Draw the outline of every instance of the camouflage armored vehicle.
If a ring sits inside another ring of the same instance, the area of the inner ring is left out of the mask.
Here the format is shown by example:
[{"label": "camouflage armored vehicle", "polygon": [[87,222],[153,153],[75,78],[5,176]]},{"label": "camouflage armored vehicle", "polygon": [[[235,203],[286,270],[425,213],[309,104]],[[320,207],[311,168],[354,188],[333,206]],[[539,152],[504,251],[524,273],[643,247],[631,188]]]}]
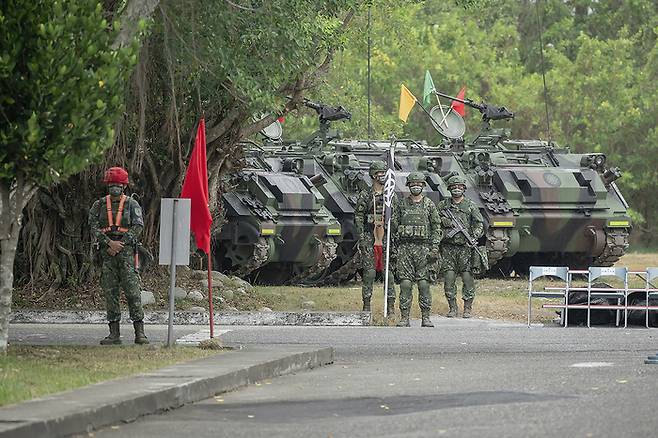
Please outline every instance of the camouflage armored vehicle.
[{"label": "camouflage armored vehicle", "polygon": [[[431,146],[422,141],[395,139],[396,189],[404,196],[407,189],[404,180],[411,171],[423,171],[427,176],[427,196],[436,202],[450,195],[444,181],[454,174],[462,175],[468,182],[467,194],[480,208],[486,223],[486,232],[480,243],[487,248],[491,274],[526,273],[529,265],[610,266],[626,252],[631,224],[627,211],[628,207],[615,182],[621,175],[617,168],[609,168],[604,153],[576,154],[555,144],[537,140],[510,140],[506,131],[490,128],[490,121],[512,118],[513,114],[506,109],[465,101],[483,113],[483,130],[471,141],[447,138],[439,145]],[[311,274],[301,277],[296,269],[278,272],[279,278],[294,282],[334,283],[353,278],[359,267],[354,222],[354,208],[358,193],[370,184],[368,173],[369,163],[374,160],[385,160],[391,141],[340,140],[336,132],[329,129],[330,122],[350,118],[346,110],[306,101],[318,113],[320,128],[312,137],[300,142],[284,142],[277,139],[268,140],[254,155],[259,161],[256,172],[266,175],[288,169],[294,170],[288,177],[299,180],[323,207],[317,210],[329,213],[326,226],[341,236],[328,240],[336,245],[334,253],[326,249]],[[301,250],[299,242],[311,242],[307,239],[292,240],[284,238],[285,244],[273,237],[279,244],[273,253],[284,250],[289,253],[309,253],[309,249]],[[232,256],[231,267],[254,263]],[[242,189],[245,196],[257,187],[253,184]],[[276,212],[278,207],[272,204],[271,212]],[[255,214],[253,208],[244,217]]]},{"label": "camouflage armored vehicle", "polygon": [[[508,130],[491,128],[490,121],[514,118],[513,114],[503,107],[475,103],[467,99],[462,102],[482,112],[483,128],[474,139],[461,145],[459,141],[445,141],[453,157],[442,161],[439,173],[444,177],[455,172],[465,176],[470,183],[466,194],[478,203],[487,223],[486,244],[493,273],[508,275],[512,270],[524,276],[531,265],[565,265],[575,268],[591,266],[610,266],[620,258],[628,248],[631,223],[626,202],[615,182],[622,175],[618,168],[608,166],[605,153],[589,153],[577,154],[552,142],[536,140],[510,140]],[[436,93],[454,100],[459,99]]]},{"label": "camouflage armored vehicle", "polygon": [[252,148],[246,152],[246,165],[241,171],[231,175],[227,183],[232,188],[224,193],[222,201],[222,212],[224,223],[219,234],[213,236],[217,243],[216,264],[221,271],[232,273],[256,282],[274,284],[286,282],[301,282],[308,281],[324,271],[335,257],[336,249],[341,233],[340,225],[324,205],[324,198],[309,179],[301,173],[297,161],[273,156],[267,158],[259,148]]}]

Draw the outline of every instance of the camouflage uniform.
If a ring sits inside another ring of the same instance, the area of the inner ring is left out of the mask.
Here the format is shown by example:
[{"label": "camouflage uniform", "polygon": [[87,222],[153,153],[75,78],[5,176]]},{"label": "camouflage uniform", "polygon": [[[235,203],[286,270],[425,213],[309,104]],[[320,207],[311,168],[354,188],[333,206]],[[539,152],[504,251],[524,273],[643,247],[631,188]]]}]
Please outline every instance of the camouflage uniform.
[{"label": "camouflage uniform", "polygon": [[[142,321],[144,316],[141,301],[140,277],[135,266],[135,253],[138,237],[143,228],[143,221],[142,210],[137,201],[127,196],[125,201],[120,226],[129,230],[124,233],[102,232],[101,230],[109,226],[107,217],[105,196],[95,202],[92,206],[89,213],[89,225],[95,238],[99,243],[99,249],[102,263],[100,284],[105,293],[107,317],[108,322],[121,321],[121,312],[119,302],[120,291],[123,289],[127,300],[131,321]],[[122,240],[126,246],[115,256],[110,256],[107,252],[108,240]],[[116,218],[119,204],[119,200],[111,201],[112,209],[112,217]]]},{"label": "camouflage uniform", "polygon": [[[100,284],[104,291],[106,302],[107,319],[109,323],[110,334],[101,341],[102,345],[121,344],[119,328],[121,316],[120,301],[120,293],[123,288],[128,304],[129,312],[135,328],[135,344],[149,344],[148,338],[144,335],[143,311],[141,301],[140,277],[136,265],[136,256],[139,236],[144,227],[142,209],[137,201],[123,194],[124,190],[128,183],[128,174],[124,169],[116,167],[106,170],[104,179],[110,194],[96,201],[92,206],[89,212],[88,222],[93,236],[98,243],[98,254],[102,264]],[[108,252],[113,241],[123,243],[123,248],[113,256]]]},{"label": "camouflage uniform", "polygon": [[[370,302],[373,291],[373,285],[376,274],[375,267],[374,244],[375,240],[373,235],[375,214],[382,215],[383,198],[383,194],[375,194],[371,186],[367,189],[360,192],[355,209],[355,224],[359,239],[359,250],[361,255],[362,265],[362,276],[363,280],[362,289],[362,297],[365,309],[365,304]],[[388,313],[392,313],[394,306],[396,296],[392,271],[389,268],[389,284],[387,294]],[[384,236],[383,243],[383,253],[386,254],[386,239]],[[397,204],[397,197],[394,195],[392,204],[394,209]]]},{"label": "camouflage uniform", "polygon": [[[467,246],[466,239],[460,232],[450,238],[445,237],[441,243],[442,270],[444,277],[444,291],[450,307],[450,312],[447,316],[456,316],[456,278],[459,273],[463,282],[462,297],[465,303],[465,317],[470,316],[470,310],[475,294],[475,284],[472,265],[473,249]],[[466,226],[472,238],[478,239],[484,234],[484,222],[478,207],[469,199],[465,197],[459,203],[455,203],[452,198],[442,200],[438,205],[439,211],[450,209],[462,222]],[[443,217],[442,221],[447,233],[452,225],[449,219]]]},{"label": "camouflage uniform", "polygon": [[[432,326],[429,318],[432,302],[430,287],[430,265],[438,259],[438,249],[442,236],[441,221],[435,204],[428,198],[423,196],[419,202],[412,200],[410,196],[399,203],[394,215],[395,237],[394,241],[397,246],[398,257],[396,267],[396,273],[400,283],[400,308],[402,319],[399,325],[404,326],[410,325],[408,320],[413,297],[412,292],[413,284],[417,283],[419,294],[419,304],[423,318],[422,326]],[[408,183],[415,182],[414,178],[419,179],[424,182],[424,175],[416,173],[411,173],[408,179]]]}]

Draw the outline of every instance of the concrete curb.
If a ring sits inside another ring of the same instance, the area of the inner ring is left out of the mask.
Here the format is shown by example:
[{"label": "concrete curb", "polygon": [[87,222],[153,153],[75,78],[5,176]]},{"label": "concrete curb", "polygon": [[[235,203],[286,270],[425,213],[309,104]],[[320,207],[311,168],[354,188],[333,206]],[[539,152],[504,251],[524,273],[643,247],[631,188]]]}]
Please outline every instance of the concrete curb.
[{"label": "concrete curb", "polygon": [[[325,326],[363,326],[370,325],[370,312],[335,312],[309,311],[289,312],[278,311],[274,312],[215,312],[214,321],[220,325],[265,325],[269,326],[282,325]],[[21,323],[44,324],[107,324],[106,313],[102,311],[90,310],[29,310],[17,309],[12,311],[10,318],[10,323],[15,324]],[[174,316],[174,325],[207,325],[209,320],[207,312],[175,311]],[[145,313],[144,321],[148,324],[168,324],[168,311],[150,311]],[[130,322],[128,312],[123,312],[121,322],[126,323]]]},{"label": "concrete curb", "polygon": [[261,380],[333,363],[333,348],[307,349],[292,347],[278,350],[250,348],[246,350],[228,352],[208,358],[172,366],[137,376],[109,381],[11,406],[0,408],[0,438],[22,438],[57,437],[90,432],[101,427],[123,422],[133,421],[139,417],[179,407],[185,404],[202,400]]}]

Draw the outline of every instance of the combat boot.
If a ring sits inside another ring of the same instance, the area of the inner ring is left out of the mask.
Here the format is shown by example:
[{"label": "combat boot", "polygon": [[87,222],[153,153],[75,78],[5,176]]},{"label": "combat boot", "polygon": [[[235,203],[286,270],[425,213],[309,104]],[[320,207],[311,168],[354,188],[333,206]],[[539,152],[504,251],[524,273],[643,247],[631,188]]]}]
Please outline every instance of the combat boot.
[{"label": "combat boot", "polygon": [[410,321],[409,319],[410,309],[405,309],[407,310],[401,310],[401,318],[399,322],[397,323],[397,327],[410,327]]},{"label": "combat boot", "polygon": [[363,303],[362,311],[366,311],[370,312],[371,310],[371,306],[370,299],[365,299],[364,298]]},{"label": "combat boot", "polygon": [[422,316],[421,327],[434,327],[434,326],[430,319],[429,312],[430,311],[422,311]]},{"label": "combat boot", "polygon": [[137,344],[149,344],[149,341],[144,332],[144,325],[143,321],[135,321],[133,323],[135,335],[134,343]]},{"label": "combat boot", "polygon": [[109,335],[100,341],[100,345],[118,345],[122,343],[120,337],[119,320],[114,322],[109,322],[109,331],[110,331]]},{"label": "combat boot", "polygon": [[448,299],[449,309],[448,314],[447,312],[446,317],[451,318],[456,317],[458,314],[458,308],[457,303],[455,298],[451,298],[453,299]]},{"label": "combat boot", "polygon": [[472,314],[472,309],[473,299],[468,299],[470,300],[464,300],[464,305],[463,318],[471,318]]},{"label": "combat boot", "polygon": [[387,316],[389,317],[393,317],[395,314],[395,299],[390,299],[388,300],[387,301]]}]

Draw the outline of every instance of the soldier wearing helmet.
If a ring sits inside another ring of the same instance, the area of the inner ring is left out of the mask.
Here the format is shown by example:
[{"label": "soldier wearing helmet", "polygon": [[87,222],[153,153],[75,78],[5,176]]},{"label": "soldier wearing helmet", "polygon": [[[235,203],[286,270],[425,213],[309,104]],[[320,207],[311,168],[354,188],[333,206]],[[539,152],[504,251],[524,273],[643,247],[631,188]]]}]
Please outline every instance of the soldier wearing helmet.
[{"label": "soldier wearing helmet", "polygon": [[131,320],[133,321],[136,344],[149,344],[148,340],[144,333],[143,314],[141,299],[140,279],[136,264],[136,255],[138,238],[143,228],[142,209],[137,201],[123,193],[128,184],[128,172],[120,167],[112,167],[105,172],[103,181],[107,188],[107,195],[95,202],[90,209],[88,221],[93,235],[98,243],[102,262],[100,283],[105,293],[107,316],[110,334],[99,342],[103,345],[121,344],[119,325],[121,317],[121,313],[119,301],[121,288],[123,289],[128,305]]},{"label": "soldier wearing helmet", "polygon": [[[384,186],[387,168],[387,164],[382,161],[372,161],[369,167],[369,174],[372,181],[372,186],[360,192],[355,207],[355,224],[358,237],[358,248],[362,261],[362,289],[363,311],[371,311],[371,300],[374,282],[377,272],[383,272],[384,268],[382,254],[386,253],[385,240],[384,206]],[[392,281],[393,277],[389,269],[389,282],[387,294],[387,314],[393,316],[395,307],[395,288]],[[397,205],[397,198],[394,194],[392,202],[392,210]]]},{"label": "soldier wearing helmet", "polygon": [[470,318],[472,314],[472,307],[475,296],[475,283],[473,272],[474,249],[467,245],[466,237],[460,233],[450,233],[451,229],[455,226],[450,218],[446,216],[444,212],[449,209],[461,222],[475,241],[484,234],[484,223],[483,218],[477,206],[469,199],[464,196],[466,188],[466,181],[462,176],[454,175],[448,179],[447,184],[451,194],[450,198],[442,200],[438,205],[439,210],[442,214],[441,218],[443,226],[446,230],[446,235],[441,243],[442,267],[444,278],[444,290],[449,306],[447,317],[456,317],[458,314],[456,281],[457,275],[461,275],[463,283],[462,296],[464,303],[463,318]]},{"label": "soldier wearing helmet", "polygon": [[400,305],[401,319],[397,326],[410,327],[409,317],[413,297],[412,292],[413,284],[417,283],[422,318],[421,327],[433,327],[430,317],[432,298],[430,288],[430,266],[438,261],[440,255],[439,246],[442,236],[441,223],[437,208],[431,200],[423,195],[423,190],[426,184],[424,174],[420,172],[411,172],[407,178],[406,184],[409,188],[410,194],[407,198],[400,202],[394,216],[395,241],[398,255],[396,267],[397,276],[400,281]]}]

